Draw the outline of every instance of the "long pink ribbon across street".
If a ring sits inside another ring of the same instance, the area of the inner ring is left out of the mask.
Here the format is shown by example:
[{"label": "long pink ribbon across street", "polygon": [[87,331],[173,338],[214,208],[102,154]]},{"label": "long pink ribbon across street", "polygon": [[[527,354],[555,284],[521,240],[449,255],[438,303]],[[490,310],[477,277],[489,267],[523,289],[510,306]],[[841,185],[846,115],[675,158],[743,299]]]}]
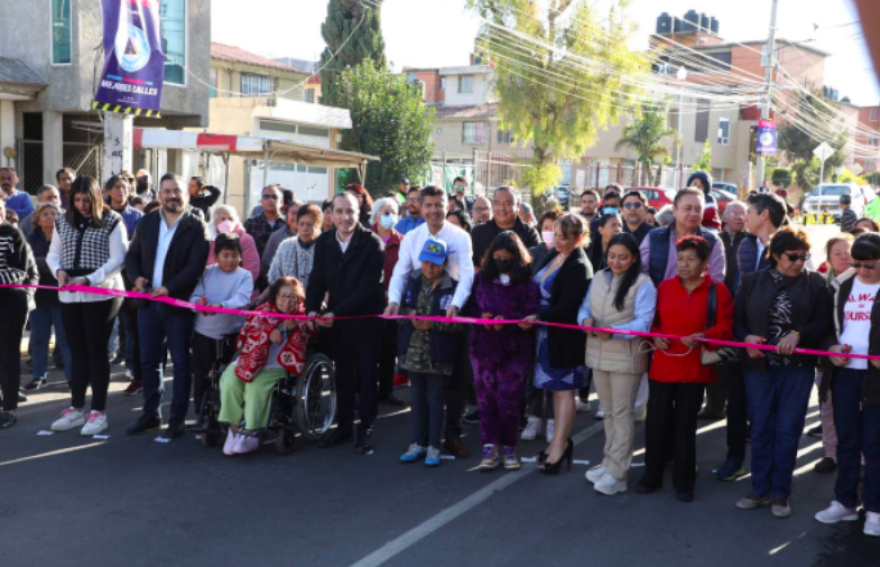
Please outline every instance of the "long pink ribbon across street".
[{"label": "long pink ribbon across street", "polygon": [[[0,284],[0,288],[22,288],[84,293],[114,297],[140,299],[162,303],[175,307],[197,311],[242,316],[255,316],[302,320],[321,320],[324,318],[276,313],[268,314],[263,312],[208,306],[165,296],[155,297],[149,293],[102,288],[90,286],[70,285],[64,287],[17,284]],[[333,320],[352,320],[370,318],[380,318],[390,320],[404,319],[429,321],[441,323],[455,323],[475,325],[509,325],[520,324],[522,320],[487,319],[464,317],[451,318],[438,316],[388,315],[369,315],[350,317],[334,317]],[[664,338],[678,340],[686,337],[675,335],[597,327],[592,327],[540,321],[535,321],[533,325],[650,338]],[[697,341],[714,345],[753,349],[767,351],[776,351],[775,345],[753,344],[702,337],[697,337]],[[836,353],[813,349],[797,348],[794,352],[798,354],[872,360],[880,360],[880,356],[849,353]]]}]

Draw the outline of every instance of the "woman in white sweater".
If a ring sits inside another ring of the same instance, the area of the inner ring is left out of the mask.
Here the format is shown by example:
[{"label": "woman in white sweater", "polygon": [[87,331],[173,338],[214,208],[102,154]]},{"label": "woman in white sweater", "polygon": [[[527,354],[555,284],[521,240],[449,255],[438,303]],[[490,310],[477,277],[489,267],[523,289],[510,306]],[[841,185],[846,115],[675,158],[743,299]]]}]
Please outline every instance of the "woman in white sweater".
[{"label": "woman in white sweater", "polygon": [[[101,188],[94,178],[80,177],[73,182],[69,196],[70,205],[66,214],[58,219],[46,260],[61,286],[78,285],[118,290],[124,289],[121,271],[128,245],[127,231],[121,216],[110,209],[102,200]],[[108,426],[105,410],[110,374],[110,364],[107,354],[107,346],[114,322],[122,303],[122,298],[78,292],[60,291],[59,298],[61,305],[62,319],[72,356],[73,366],[70,384],[72,403],[51,426],[53,431],[65,431],[80,427],[82,436],[93,436],[106,430]],[[92,387],[92,412],[84,414],[86,389]]]},{"label": "woman in white sweater", "polygon": [[284,240],[280,245],[272,262],[268,275],[268,280],[270,284],[282,276],[295,278],[302,283],[305,289],[308,285],[309,276],[312,270],[314,258],[314,243],[319,235],[323,220],[323,215],[320,209],[313,203],[299,208],[297,213],[296,236]]}]

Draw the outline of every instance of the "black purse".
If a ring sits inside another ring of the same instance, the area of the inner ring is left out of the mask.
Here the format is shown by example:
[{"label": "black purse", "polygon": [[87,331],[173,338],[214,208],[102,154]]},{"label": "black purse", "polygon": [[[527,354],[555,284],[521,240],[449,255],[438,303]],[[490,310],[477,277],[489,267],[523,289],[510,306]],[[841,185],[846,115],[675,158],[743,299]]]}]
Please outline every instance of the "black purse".
[{"label": "black purse", "polygon": [[[741,349],[737,347],[726,346],[711,350],[703,345],[701,353],[701,362],[703,365],[710,366],[722,364],[728,364],[740,361],[741,357]],[[705,330],[715,326],[717,317],[717,284],[713,283],[710,288],[708,295],[707,306],[707,316]]]}]

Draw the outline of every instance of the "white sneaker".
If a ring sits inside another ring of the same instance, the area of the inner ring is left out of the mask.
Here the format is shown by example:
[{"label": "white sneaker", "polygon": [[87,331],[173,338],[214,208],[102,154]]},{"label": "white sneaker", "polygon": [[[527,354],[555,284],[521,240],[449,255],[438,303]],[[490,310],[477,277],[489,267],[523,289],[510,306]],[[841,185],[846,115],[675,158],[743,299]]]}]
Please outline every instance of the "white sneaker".
[{"label": "white sneaker", "polygon": [[254,451],[258,449],[260,445],[260,441],[258,437],[249,435],[239,434],[237,437],[235,445],[233,449],[236,454],[246,454]]},{"label": "white sneaker", "polygon": [[824,524],[836,524],[839,522],[853,522],[859,519],[857,511],[846,507],[834,500],[829,507],[819,512],[815,516],[816,520]]},{"label": "white sneaker", "polygon": [[647,415],[647,405],[642,405],[644,406],[634,408],[634,422],[645,422]]},{"label": "white sneaker", "polygon": [[586,480],[593,484],[599,481],[606,473],[606,469],[603,465],[598,465],[588,470],[586,474]]},{"label": "white sneaker", "polygon": [[600,405],[595,414],[595,418],[598,420],[603,420],[605,416],[604,408]]},{"label": "white sneaker", "polygon": [[88,414],[86,423],[83,426],[80,433],[83,436],[90,437],[99,434],[108,429],[108,421],[105,412],[93,411]]},{"label": "white sneaker", "polygon": [[582,401],[579,397],[575,397],[576,405],[576,411],[579,413],[590,413],[591,409],[590,403]]},{"label": "white sneaker", "polygon": [[612,495],[618,493],[627,491],[627,484],[626,480],[619,480],[609,474],[604,474],[594,485],[594,490],[607,495]]},{"label": "white sneaker", "polygon": [[234,449],[237,437],[230,426],[223,448],[223,453],[228,456],[232,456],[235,455]]},{"label": "white sneaker", "polygon": [[61,417],[52,423],[51,428],[52,431],[61,432],[81,427],[85,424],[86,418],[83,412],[72,407],[70,407],[62,412]]},{"label": "white sneaker", "polygon": [[880,513],[871,512],[867,512],[866,523],[865,521],[863,533],[869,536],[880,537]]},{"label": "white sneaker", "polygon": [[529,416],[526,427],[524,429],[521,434],[521,440],[531,441],[536,439],[543,429],[543,423],[541,418],[534,416]]},{"label": "white sneaker", "polygon": [[546,426],[546,441],[548,444],[552,442],[555,430],[555,419],[548,419]]}]

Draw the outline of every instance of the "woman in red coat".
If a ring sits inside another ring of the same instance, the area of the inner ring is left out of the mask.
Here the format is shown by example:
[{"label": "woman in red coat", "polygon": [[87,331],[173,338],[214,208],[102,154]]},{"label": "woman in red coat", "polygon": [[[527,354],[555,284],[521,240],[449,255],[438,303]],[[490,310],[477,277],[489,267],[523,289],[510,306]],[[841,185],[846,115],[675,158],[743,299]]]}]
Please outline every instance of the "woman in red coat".
[{"label": "woman in red coat", "polygon": [[[733,303],[730,293],[723,284],[713,282],[706,274],[712,246],[702,237],[688,235],[676,243],[678,276],[661,282],[658,287],[658,303],[652,332],[686,338],[679,339],[654,338],[655,351],[649,375],[650,391],[646,429],[646,472],[637,486],[637,491],[643,493],[654,492],[662,486],[664,468],[669,457],[673,458],[673,483],[678,501],[693,502],[696,476],[696,437],[697,415],[702,404],[705,386],[717,382],[715,368],[701,364],[701,352],[705,344],[693,339],[700,337],[730,340],[733,332]],[[710,294],[714,290],[716,321],[707,321]]]},{"label": "woman in red coat", "polygon": [[[394,228],[399,219],[399,206],[397,200],[393,198],[387,197],[376,201],[373,206],[371,218],[372,229],[383,241],[385,248],[384,285],[387,299],[387,292],[393,270],[398,260],[400,245],[403,235]],[[397,321],[385,321],[385,331],[380,346],[379,369],[379,401],[394,406],[404,406],[404,402],[393,395],[393,386],[395,374],[397,357],[397,335],[399,326]]]}]

